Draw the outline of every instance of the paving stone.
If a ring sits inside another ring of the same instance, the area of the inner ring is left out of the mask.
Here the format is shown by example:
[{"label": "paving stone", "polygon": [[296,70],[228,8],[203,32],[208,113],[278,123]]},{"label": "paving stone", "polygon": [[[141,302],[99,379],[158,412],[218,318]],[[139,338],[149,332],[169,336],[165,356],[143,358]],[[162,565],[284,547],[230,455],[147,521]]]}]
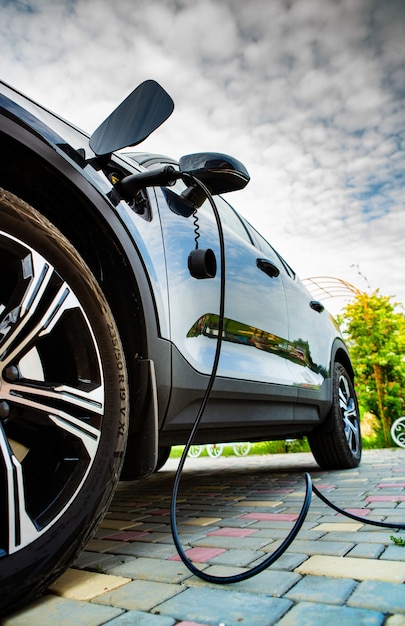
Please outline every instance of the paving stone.
[{"label": "paving stone", "polygon": [[[183,534],[199,536],[205,536],[209,529],[202,526],[198,525],[179,524],[181,525],[177,525],[177,531],[180,536],[183,536]],[[212,530],[220,528],[219,524],[208,528]]]},{"label": "paving stone", "polygon": [[142,579],[156,582],[177,583],[189,578],[192,574],[183,563],[170,560],[166,560],[151,558],[146,558],[140,557],[119,565],[109,570],[110,574],[127,577],[138,580]]},{"label": "paving stone", "polygon": [[[258,529],[246,529],[236,528],[222,527],[220,529],[208,532],[206,536],[225,536],[242,538],[246,537],[259,532]],[[256,534],[256,538],[258,535]]]},{"label": "paving stone", "polygon": [[395,494],[387,495],[389,494],[386,494],[382,495],[376,495],[368,496],[365,500],[369,503],[384,502],[393,502],[397,503],[401,502],[405,502],[405,495]]},{"label": "paving stone", "polygon": [[401,561],[405,561],[405,546],[389,545],[384,551],[380,557],[381,560]]},{"label": "paving stone", "polygon": [[105,573],[105,567],[108,567],[111,562],[115,560],[115,556],[107,554],[104,555],[99,553],[83,551],[79,556],[73,564],[73,567],[77,569],[88,569],[98,571]]},{"label": "paving stone", "polygon": [[[296,569],[301,563],[308,559],[308,555],[295,553],[284,552],[274,563],[269,566],[269,569],[273,570],[283,570],[292,571]],[[269,555],[267,553],[266,557]],[[254,565],[255,563],[250,564]]]},{"label": "paving stone", "polygon": [[304,601],[330,604],[343,605],[356,586],[357,584],[354,580],[345,578],[334,579],[328,577],[307,575],[294,586],[286,595],[287,598],[296,601]]},{"label": "paving stone", "polygon": [[252,519],[258,521],[287,521],[292,522],[297,520],[299,515],[295,513],[272,513],[259,512],[255,513],[249,513],[242,516],[242,519]]},{"label": "paving stone", "polygon": [[206,587],[190,587],[186,591],[155,607],[152,612],[172,616],[179,620],[195,621],[206,624],[218,624],[223,623],[227,626],[241,626],[241,623],[246,623],[246,616],[249,616],[249,624],[256,626],[270,626],[276,623],[279,619],[290,607],[292,603],[288,600],[226,590],[213,589]]},{"label": "paving stone", "polygon": [[134,542],[127,544],[123,542],[113,542],[118,544],[114,551],[115,554],[129,555],[138,557],[145,556],[147,557],[151,556],[151,550],[153,550],[153,558],[168,558],[176,554],[176,549],[174,545],[157,544],[153,544],[153,548],[148,544],[143,544],[139,542]]},{"label": "paving stone", "polygon": [[199,517],[194,519],[186,520],[182,523],[185,525],[206,526],[213,524],[220,522],[222,518],[218,517]]},{"label": "paving stone", "polygon": [[231,549],[226,551],[210,560],[211,564],[226,565],[240,567],[246,566],[257,560],[259,554],[264,554],[257,551],[251,550],[235,549]]},{"label": "paving stone", "polygon": [[405,616],[403,615],[393,615],[389,617],[385,623],[385,626],[405,626]]},{"label": "paving stone", "polygon": [[[182,545],[191,545],[196,542],[206,537],[207,532],[202,531],[202,527],[198,527],[200,528],[200,532],[194,532],[195,528],[190,532],[184,532],[179,534]],[[164,538],[159,540],[159,544],[167,544],[174,545],[172,533]],[[192,526],[188,528],[193,528]]]},{"label": "paving stone", "polygon": [[107,536],[111,535],[112,531],[111,529],[104,529],[99,527],[93,538],[94,539],[102,539]]},{"label": "paving stone", "polygon": [[[253,537],[257,539],[264,538],[271,538],[276,539],[280,538],[284,539],[288,535],[294,525],[290,524],[282,528],[267,528],[259,530]],[[299,540],[316,540],[325,535],[325,532],[311,529],[310,530],[301,528],[298,535]]]},{"label": "paving stone", "polygon": [[351,523],[339,522],[334,522],[330,523],[322,523],[318,525],[313,528],[314,531],[335,532],[355,532],[362,528],[365,524],[353,522]]},{"label": "paving stone", "polygon": [[354,546],[354,548],[347,553],[347,556],[351,557],[371,559],[377,559],[383,553],[386,548],[384,545],[380,544],[370,543],[372,544],[364,543],[359,543],[358,545]]},{"label": "paving stone", "polygon": [[147,611],[168,599],[182,592],[183,588],[177,585],[164,583],[140,580],[136,580],[127,584],[119,589],[103,594],[95,598],[93,602],[98,604],[114,606],[122,609]]},{"label": "paving stone", "polygon": [[122,614],[122,610],[108,606],[102,606],[96,605],[86,602],[79,601],[47,595],[31,604],[20,611],[16,612],[5,618],[1,621],[2,626],[73,626],[98,626],[104,624],[118,615]]},{"label": "paving stone", "polygon": [[[302,578],[298,574],[290,572],[277,572],[268,569],[245,580],[232,583],[220,583],[220,587],[216,582],[203,581],[194,575],[184,583],[191,587],[211,587],[217,589],[227,589],[239,592],[244,592],[268,595],[274,597],[281,597]],[[234,576],[246,572],[250,568],[246,568],[231,566],[224,566],[219,564],[209,566],[204,573],[217,577],[225,577]]]},{"label": "paving stone", "polygon": [[251,519],[245,519],[238,515],[234,517],[228,517],[224,518],[218,522],[218,527],[226,526],[229,527],[246,528],[250,527],[254,525],[255,521]]},{"label": "paving stone", "polygon": [[388,613],[392,613],[405,614],[405,588],[400,584],[367,580],[360,583],[348,601],[348,605],[355,607],[379,610]]},{"label": "paving stone", "polygon": [[357,531],[356,533],[340,532],[334,532],[324,536],[320,538],[320,541],[328,541],[332,536],[334,541],[341,541],[345,542],[352,541],[356,543],[376,543],[388,545],[391,543],[390,536],[390,531],[384,530],[382,533],[380,528],[380,532],[376,531],[372,532],[362,531]]},{"label": "paving stone", "polygon": [[[193,562],[204,562],[208,561],[221,554],[225,552],[225,549],[220,549],[209,547],[195,547],[185,551],[186,556]],[[180,561],[180,556],[177,554],[167,559],[174,561]]]},{"label": "paving stone", "polygon": [[110,591],[128,583],[132,579],[119,576],[115,576],[91,572],[70,568],[54,582],[49,587],[49,591],[56,595],[71,599],[82,600],[89,600],[105,592]]},{"label": "paving stone", "polygon": [[123,520],[112,519],[104,518],[100,525],[100,528],[107,529],[119,530],[123,530],[132,529],[139,525],[140,522],[131,522]]},{"label": "paving stone", "polygon": [[146,533],[141,533],[136,539],[137,542],[146,543],[165,543],[169,542],[173,544],[173,541],[171,532],[165,532],[167,533],[159,532],[148,532]]},{"label": "paving stone", "polygon": [[385,616],[381,613],[377,612],[346,607],[347,606],[340,607],[323,604],[316,604],[308,602],[302,602],[295,606],[278,622],[278,626],[329,626],[337,624],[344,624],[344,626],[381,626],[384,622]]},{"label": "paving stone", "polygon": [[242,547],[246,549],[257,550],[268,544],[269,540],[267,537],[256,539],[255,536],[247,537],[242,539],[234,537],[224,536],[215,536],[211,535],[196,541],[191,542],[193,547],[208,547],[213,548],[236,549]]},{"label": "paving stone", "polygon": [[270,500],[266,501],[249,501],[237,502],[232,505],[236,508],[236,507],[248,509],[252,507],[269,508],[275,508],[281,505],[283,505],[283,501],[278,500]]},{"label": "paving stone", "polygon": [[340,577],[352,578],[356,580],[376,580],[399,583],[405,582],[405,562],[399,563],[391,561],[374,560],[371,568],[369,561],[361,558],[339,557],[316,555],[311,557],[299,566],[295,571],[301,574],[311,574],[323,576]]},{"label": "paving stone", "polygon": [[166,616],[153,615],[149,613],[138,611],[127,611],[116,618],[108,622],[108,626],[172,626],[176,623],[173,618]]},{"label": "paving stone", "polygon": [[[354,543],[346,543],[335,541],[322,541],[322,537],[319,541],[311,541],[295,539],[288,549],[289,552],[297,552],[302,554],[313,555],[319,554],[335,556],[344,556],[348,551],[354,547]],[[278,541],[263,547],[260,549],[265,552],[272,552],[282,543]]]}]

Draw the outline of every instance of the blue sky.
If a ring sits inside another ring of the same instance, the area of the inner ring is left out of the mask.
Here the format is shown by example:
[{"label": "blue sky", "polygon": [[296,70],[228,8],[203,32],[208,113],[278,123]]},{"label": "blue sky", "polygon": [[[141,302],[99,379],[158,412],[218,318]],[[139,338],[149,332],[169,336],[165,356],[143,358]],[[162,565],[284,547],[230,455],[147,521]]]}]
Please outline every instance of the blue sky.
[{"label": "blue sky", "polygon": [[[142,145],[142,149],[175,156],[205,150],[228,152],[243,161],[252,178],[246,189],[227,197],[280,252],[302,277],[329,276],[345,279],[360,289],[377,288],[405,304],[404,262],[405,258],[405,4],[404,0],[131,0],[0,0],[0,77],[90,133],[137,84],[151,77],[162,84],[177,104],[172,117]],[[324,303],[335,313],[344,302],[340,299]]]}]

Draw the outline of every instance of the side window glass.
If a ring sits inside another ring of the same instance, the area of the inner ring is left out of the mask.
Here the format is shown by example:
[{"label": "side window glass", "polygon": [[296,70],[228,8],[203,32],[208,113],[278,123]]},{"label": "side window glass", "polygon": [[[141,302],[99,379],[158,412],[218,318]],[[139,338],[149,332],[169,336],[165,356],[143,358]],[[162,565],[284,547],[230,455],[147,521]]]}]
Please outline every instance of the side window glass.
[{"label": "side window glass", "polygon": [[[219,196],[215,196],[214,199],[223,224],[247,242],[247,243],[252,244],[251,239],[245,226],[235,211],[223,198]],[[209,206],[207,200],[203,206],[205,207]]]}]

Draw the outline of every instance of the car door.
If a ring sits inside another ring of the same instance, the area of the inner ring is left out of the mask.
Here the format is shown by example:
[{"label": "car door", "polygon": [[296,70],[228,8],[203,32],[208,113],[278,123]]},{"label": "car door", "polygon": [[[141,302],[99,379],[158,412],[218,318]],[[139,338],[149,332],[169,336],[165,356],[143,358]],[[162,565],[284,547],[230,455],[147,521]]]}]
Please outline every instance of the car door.
[{"label": "car door", "polygon": [[324,306],[313,298],[294,271],[260,234],[248,225],[252,237],[266,256],[275,255],[284,269],[280,275],[283,285],[287,308],[289,351],[287,360],[292,380],[292,384],[301,390],[301,395],[305,395],[302,390],[319,390],[328,374],[331,348],[334,337],[333,331],[335,324],[331,324],[330,317]]},{"label": "car door", "polygon": [[[287,306],[281,274],[284,270],[277,254],[265,254],[255,245],[244,224],[228,203],[219,197],[215,197],[223,226],[226,255],[226,291],[223,341],[217,376],[227,378],[239,384],[243,381],[265,382],[280,385],[292,385],[292,375],[286,357],[289,351]],[[182,188],[180,183],[175,191],[156,190],[165,250],[169,299],[171,341],[193,368],[202,374],[210,374],[213,363],[216,345],[220,290],[219,267],[215,278],[199,280],[192,277],[188,269],[188,256],[193,249],[212,249],[219,265],[220,254],[217,228],[213,213],[208,201],[193,215],[184,218],[170,201],[170,194],[179,193]]]}]

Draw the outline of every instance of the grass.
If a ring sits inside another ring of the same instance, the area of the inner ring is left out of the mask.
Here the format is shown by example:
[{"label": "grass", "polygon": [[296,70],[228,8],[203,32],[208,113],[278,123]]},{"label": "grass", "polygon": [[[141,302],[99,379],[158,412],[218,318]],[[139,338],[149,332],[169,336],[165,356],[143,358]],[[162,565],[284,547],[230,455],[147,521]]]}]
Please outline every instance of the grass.
[{"label": "grass", "polygon": [[[288,440],[272,441],[252,443],[249,455],[264,455],[291,452],[309,452],[310,450],[307,440],[305,438],[301,440]],[[173,446],[171,451],[170,458],[179,458],[183,452],[184,446]],[[224,448],[221,456],[234,456],[235,454],[231,444],[224,444]],[[204,450],[199,457],[208,456],[208,455],[205,449]]]},{"label": "grass", "polygon": [[[263,455],[284,453],[311,452],[307,439],[305,437],[301,439],[291,439],[272,441],[267,441],[252,443],[249,455]],[[383,447],[380,442],[377,442],[375,437],[362,437],[363,449],[370,449]],[[185,446],[173,446],[171,451],[170,458],[180,458]],[[224,444],[224,448],[221,456],[234,456],[235,454],[231,444]],[[199,457],[208,456],[205,448]]]}]

